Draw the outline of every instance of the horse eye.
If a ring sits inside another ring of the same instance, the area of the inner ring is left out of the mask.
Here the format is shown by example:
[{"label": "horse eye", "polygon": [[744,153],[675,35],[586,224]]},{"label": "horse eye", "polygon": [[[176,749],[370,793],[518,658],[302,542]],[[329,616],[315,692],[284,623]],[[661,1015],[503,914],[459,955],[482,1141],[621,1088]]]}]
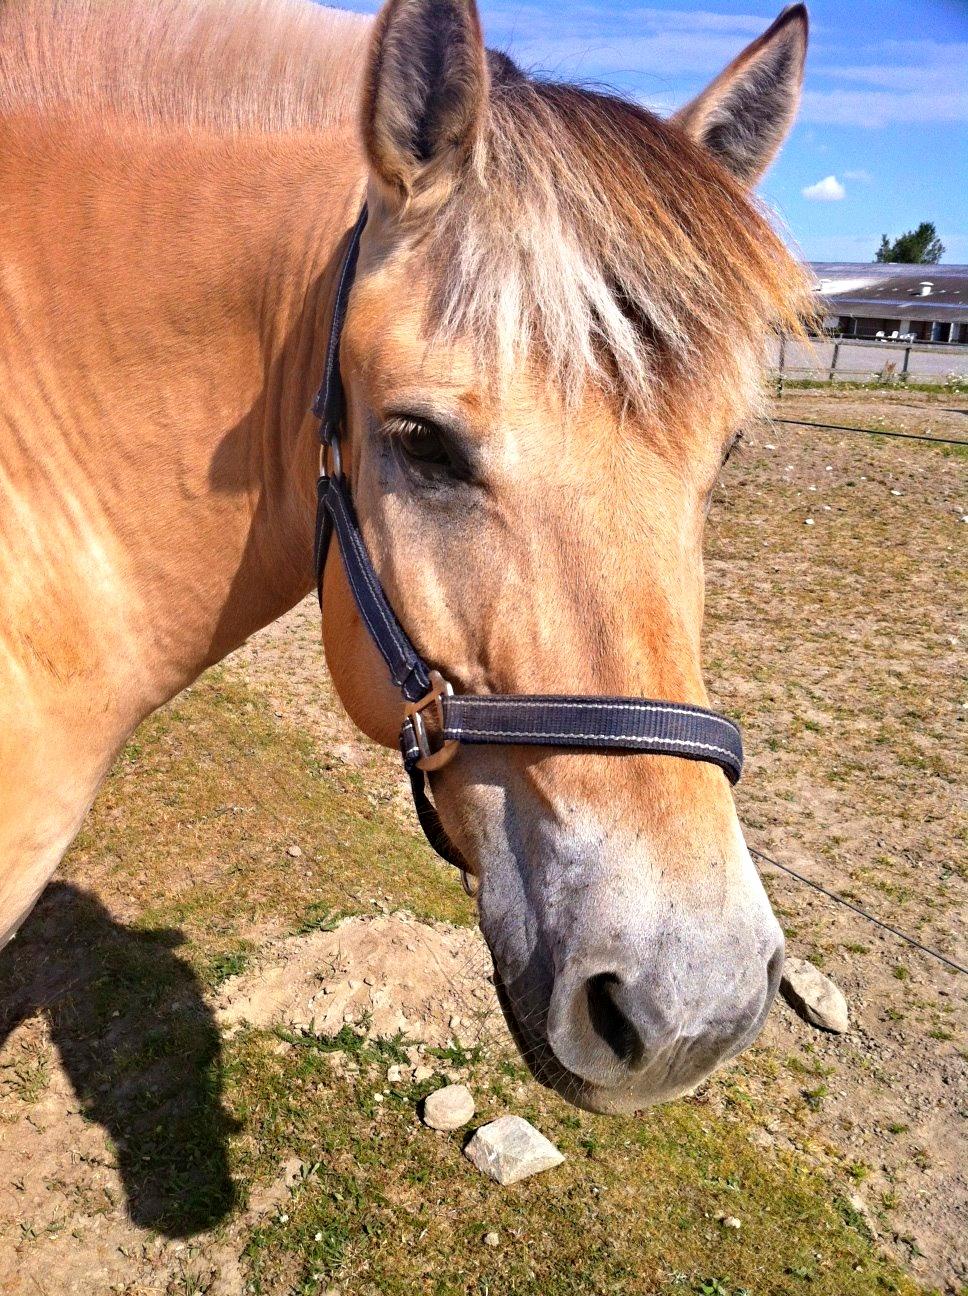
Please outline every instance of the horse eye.
[{"label": "horse eye", "polygon": [[450,468],[453,462],[442,432],[431,424],[411,419],[400,419],[393,422],[390,430],[399,448],[407,459],[419,465]]}]

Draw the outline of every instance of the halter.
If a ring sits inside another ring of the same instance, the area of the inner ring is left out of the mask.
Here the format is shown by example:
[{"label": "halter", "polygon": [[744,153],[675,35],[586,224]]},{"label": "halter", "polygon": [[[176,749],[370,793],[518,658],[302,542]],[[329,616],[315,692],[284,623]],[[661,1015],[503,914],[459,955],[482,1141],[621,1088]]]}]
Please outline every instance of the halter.
[{"label": "halter", "polygon": [[[732,785],[739,779],[744,758],[739,728],[724,716],[697,706],[627,697],[544,695],[456,695],[450,683],[422,659],[390,605],[366,549],[342,465],[339,440],[345,414],[345,394],[339,366],[340,341],[368,214],[365,206],[350,236],[338,280],[322,383],[312,411],[320,420],[321,449],[315,533],[316,586],[322,606],[322,578],[331,535],[335,531],[346,576],[365,626],[407,704],[399,742],[420,825],[437,853],[461,870],[465,888],[472,894],[467,863],[448,837],[428,796],[426,775],[453,760],[462,744],[532,745],[649,753],[707,762],[721,767]],[[331,471],[324,466],[328,449]]]}]

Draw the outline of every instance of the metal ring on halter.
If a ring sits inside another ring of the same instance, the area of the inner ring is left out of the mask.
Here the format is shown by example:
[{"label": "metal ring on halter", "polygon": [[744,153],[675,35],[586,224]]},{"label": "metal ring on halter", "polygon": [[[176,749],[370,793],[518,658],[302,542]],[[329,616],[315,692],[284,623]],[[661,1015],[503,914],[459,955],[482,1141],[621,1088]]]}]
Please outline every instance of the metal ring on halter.
[{"label": "metal ring on halter", "polygon": [[437,750],[432,749],[422,712],[431,706],[435,708],[438,726],[442,732],[445,726],[443,698],[453,696],[453,686],[437,671],[432,669],[429,673],[431,689],[423,698],[406,706],[406,714],[411,722],[415,739],[421,754],[416,763],[419,768],[429,771],[440,769],[456,755],[460,743],[452,739],[445,739]]},{"label": "metal ring on halter", "polygon": [[[343,469],[338,437],[334,436],[329,442],[324,441],[320,446],[319,465],[319,473],[320,477],[330,476],[337,479],[342,477]],[[327,449],[330,450],[332,470],[328,472],[326,461]]]}]

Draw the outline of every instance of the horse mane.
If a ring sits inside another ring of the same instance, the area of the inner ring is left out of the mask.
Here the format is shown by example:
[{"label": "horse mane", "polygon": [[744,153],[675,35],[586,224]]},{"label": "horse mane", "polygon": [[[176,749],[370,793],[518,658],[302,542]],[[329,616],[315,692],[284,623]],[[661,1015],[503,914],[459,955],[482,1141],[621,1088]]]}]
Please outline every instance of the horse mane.
[{"label": "horse mane", "polygon": [[489,117],[472,166],[417,236],[427,243],[434,327],[447,335],[470,337],[501,373],[535,349],[571,401],[576,403],[589,378],[613,392],[624,408],[646,417],[669,416],[669,406],[722,398],[725,409],[744,411],[758,399],[767,335],[778,330],[799,336],[811,311],[809,283],[756,199],[677,126],[615,95],[526,77],[504,55],[492,56]]},{"label": "horse mane", "polygon": [[11,116],[39,111],[49,116],[67,115],[97,121],[107,117],[146,127],[163,124],[216,132],[318,130],[354,114],[371,20],[349,12],[326,8],[306,0],[67,0],[0,0],[0,113]]}]

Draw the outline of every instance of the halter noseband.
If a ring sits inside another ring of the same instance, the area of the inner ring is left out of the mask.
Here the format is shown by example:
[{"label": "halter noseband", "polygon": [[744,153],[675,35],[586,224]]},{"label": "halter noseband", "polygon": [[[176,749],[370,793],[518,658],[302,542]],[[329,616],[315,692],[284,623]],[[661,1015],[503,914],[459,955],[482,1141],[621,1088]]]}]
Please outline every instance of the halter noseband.
[{"label": "halter noseband", "polygon": [[[345,413],[345,395],[339,364],[340,341],[367,216],[365,205],[350,238],[338,279],[322,384],[312,409],[320,421],[321,450],[315,534],[316,588],[322,605],[322,578],[331,535],[335,531],[346,576],[365,626],[407,704],[399,742],[420,824],[436,852],[460,869],[469,891],[467,863],[447,836],[427,793],[425,772],[439,769],[455,756],[461,744],[531,745],[642,752],[702,761],[718,765],[734,785],[740,777],[744,758],[739,728],[723,716],[702,707],[640,698],[551,695],[457,695],[442,675],[424,662],[391,608],[364,544],[341,461],[339,439]],[[332,470],[325,471],[325,451],[329,450]],[[434,721],[428,730],[427,712]]]}]

